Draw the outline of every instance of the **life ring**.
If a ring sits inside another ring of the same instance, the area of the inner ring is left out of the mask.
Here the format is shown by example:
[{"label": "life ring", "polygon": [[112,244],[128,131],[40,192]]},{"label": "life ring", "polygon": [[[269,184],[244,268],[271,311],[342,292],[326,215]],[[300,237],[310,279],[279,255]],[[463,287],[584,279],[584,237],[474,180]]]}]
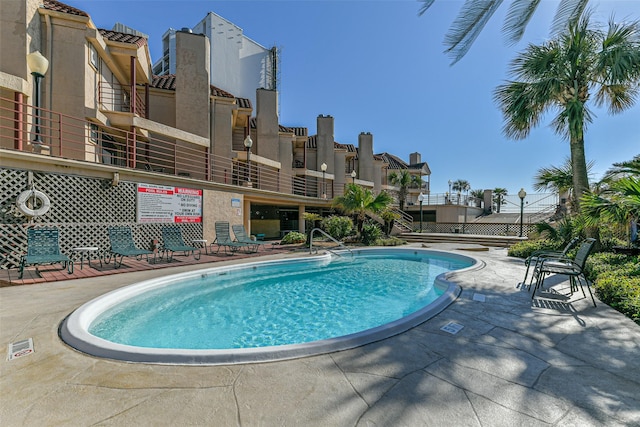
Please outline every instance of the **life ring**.
[{"label": "life ring", "polygon": [[[41,216],[47,213],[50,209],[51,203],[47,195],[37,190],[33,189],[31,190],[27,190],[21,193],[18,197],[16,201],[16,205],[19,211],[26,216],[33,217]],[[30,208],[27,204],[28,200],[32,198],[39,200],[40,207],[36,209]]]}]

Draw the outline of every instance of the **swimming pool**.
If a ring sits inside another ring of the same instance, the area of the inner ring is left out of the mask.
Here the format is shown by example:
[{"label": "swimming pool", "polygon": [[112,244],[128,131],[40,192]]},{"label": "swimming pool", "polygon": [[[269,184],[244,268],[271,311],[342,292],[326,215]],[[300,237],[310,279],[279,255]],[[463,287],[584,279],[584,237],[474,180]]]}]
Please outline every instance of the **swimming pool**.
[{"label": "swimming pool", "polygon": [[214,268],[149,280],[114,291],[83,305],[64,321],[60,331],[62,339],[76,349],[97,356],[137,362],[192,364],[219,364],[286,359],[352,348],[405,331],[440,312],[456,298],[461,289],[446,280],[451,271],[470,268],[476,261],[469,257],[443,252],[401,248],[358,250],[338,256],[326,255]]}]

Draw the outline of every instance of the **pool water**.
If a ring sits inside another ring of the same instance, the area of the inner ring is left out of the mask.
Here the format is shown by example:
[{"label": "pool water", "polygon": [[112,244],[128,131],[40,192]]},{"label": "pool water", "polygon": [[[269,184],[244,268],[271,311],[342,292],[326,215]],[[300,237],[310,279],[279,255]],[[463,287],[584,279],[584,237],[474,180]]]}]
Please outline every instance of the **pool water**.
[{"label": "pool water", "polygon": [[205,274],[145,292],[110,308],[96,318],[89,326],[89,333],[108,341],[131,346],[172,349],[240,349],[304,343],[349,335],[392,322],[416,312],[440,297],[444,290],[434,285],[435,278],[442,273],[470,266],[474,261],[442,255],[400,252],[396,254],[379,254],[337,257],[320,262],[263,264],[249,268]]},{"label": "pool water", "polygon": [[343,252],[339,257],[328,254],[221,266],[159,277],[119,288],[84,304],[68,316],[60,325],[60,336],[65,343],[80,351],[94,356],[130,362],[201,365],[237,364],[292,359],[354,348],[404,332],[428,320],[449,306],[462,291],[452,280],[453,270],[466,271],[482,268],[483,263],[465,255],[415,248],[365,248]]}]

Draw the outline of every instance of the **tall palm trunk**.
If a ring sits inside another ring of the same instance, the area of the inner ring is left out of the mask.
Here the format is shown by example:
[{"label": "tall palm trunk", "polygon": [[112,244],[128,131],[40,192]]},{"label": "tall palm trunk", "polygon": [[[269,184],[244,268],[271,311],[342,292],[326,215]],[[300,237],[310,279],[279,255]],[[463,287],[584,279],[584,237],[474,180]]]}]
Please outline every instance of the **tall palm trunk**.
[{"label": "tall palm trunk", "polygon": [[580,208],[580,199],[584,193],[588,191],[589,186],[584,146],[584,142],[583,138],[572,138],[570,142],[570,147],[573,179],[574,197],[574,207],[577,212]]}]

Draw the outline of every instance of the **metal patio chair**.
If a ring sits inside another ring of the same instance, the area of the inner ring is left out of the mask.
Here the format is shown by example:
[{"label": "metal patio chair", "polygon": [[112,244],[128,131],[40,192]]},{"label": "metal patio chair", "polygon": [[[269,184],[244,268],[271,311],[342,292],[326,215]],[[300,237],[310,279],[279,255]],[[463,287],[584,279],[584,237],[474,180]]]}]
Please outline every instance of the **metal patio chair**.
[{"label": "metal patio chair", "polygon": [[237,242],[246,243],[246,244],[255,246],[255,252],[257,252],[261,246],[270,245],[273,249],[273,243],[266,241],[260,241],[251,239],[246,232],[244,225],[232,225],[232,229],[235,236]]},{"label": "metal patio chair", "polygon": [[592,250],[596,240],[588,237],[580,246],[574,259],[566,258],[549,258],[541,260],[536,266],[533,274],[537,278],[535,286],[532,293],[532,299],[534,298],[536,290],[543,287],[545,276],[551,274],[569,275],[572,295],[579,282],[583,295],[586,298],[583,281],[586,283],[595,308],[596,302],[588,282],[584,274],[584,268],[588,257]]},{"label": "metal patio chair", "polygon": [[167,253],[167,261],[172,262],[174,252],[183,252],[187,256],[190,254],[194,256],[194,259],[199,260],[201,257],[201,252],[200,248],[186,245],[183,239],[181,227],[177,226],[166,226],[162,228],[162,237],[163,241],[162,250]]},{"label": "metal patio chair", "polygon": [[230,234],[229,222],[223,221],[215,222],[216,237],[210,246],[217,245],[217,249],[216,254],[219,252],[220,248],[224,248],[225,253],[228,254],[228,249],[232,255],[239,250],[244,248],[250,250],[251,247],[255,247],[255,245],[239,242],[233,241]]},{"label": "metal patio chair", "polygon": [[[571,239],[563,249],[562,251],[539,250],[534,252],[525,260],[525,264],[527,267],[524,278],[520,285],[525,286],[527,278],[528,277],[529,271],[532,266],[535,268],[536,264],[547,258],[566,258],[568,251],[572,249],[578,243],[581,238],[578,236]],[[527,288],[530,289],[533,279],[533,275]]]},{"label": "metal patio chair", "polygon": [[[147,262],[149,261],[149,255],[153,255],[153,260],[155,264],[155,253],[151,251],[137,248],[133,239],[131,228],[127,226],[112,226],[108,228],[110,244],[110,249],[105,258],[105,263],[109,263],[112,255],[114,258],[114,264],[115,268],[119,268],[122,264],[123,258],[133,256],[137,259],[142,259],[142,255],[146,256]],[[120,261],[118,264],[118,255],[120,257]]]},{"label": "metal patio chair", "polygon": [[24,272],[24,268],[29,265],[36,265],[36,274],[40,275],[37,265],[61,263],[63,268],[67,268],[69,274],[73,274],[73,262],[68,256],[61,253],[59,242],[59,232],[57,228],[31,228],[27,230],[27,254],[22,256],[19,265],[19,279],[22,279]]}]

